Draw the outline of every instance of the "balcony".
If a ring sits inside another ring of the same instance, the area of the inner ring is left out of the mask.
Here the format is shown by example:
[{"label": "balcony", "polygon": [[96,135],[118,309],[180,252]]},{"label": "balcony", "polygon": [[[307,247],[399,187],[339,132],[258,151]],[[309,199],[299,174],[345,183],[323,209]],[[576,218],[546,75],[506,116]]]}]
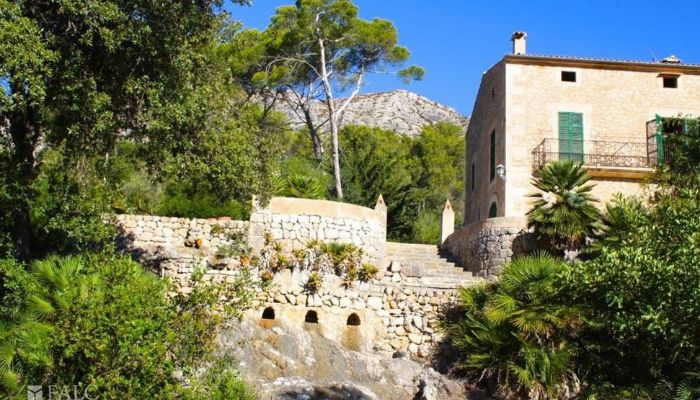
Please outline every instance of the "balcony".
[{"label": "balcony", "polygon": [[641,142],[621,142],[594,140],[568,140],[552,138],[543,140],[533,151],[533,166],[536,171],[549,162],[561,160],[571,160],[582,163],[591,176],[598,177],[627,178],[641,178],[652,172],[657,163],[657,156],[655,152],[648,149],[647,143]]}]

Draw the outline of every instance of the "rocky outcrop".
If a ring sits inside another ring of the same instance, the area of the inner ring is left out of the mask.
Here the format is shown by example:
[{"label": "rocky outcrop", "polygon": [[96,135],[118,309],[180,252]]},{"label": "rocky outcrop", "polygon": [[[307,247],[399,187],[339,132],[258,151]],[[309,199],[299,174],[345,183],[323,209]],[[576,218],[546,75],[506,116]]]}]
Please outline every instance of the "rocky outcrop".
[{"label": "rocky outcrop", "polygon": [[380,353],[351,351],[334,341],[324,338],[315,331],[319,328],[313,324],[307,324],[303,327],[285,325],[282,321],[275,321],[272,325],[245,320],[240,323],[235,323],[220,335],[221,349],[236,358],[245,379],[256,388],[260,399],[283,400],[349,399],[364,400],[406,400],[415,398],[435,400],[466,399],[464,382],[448,378],[427,367],[404,356],[392,358]]},{"label": "rocky outcrop", "polygon": [[[358,95],[347,108],[341,121],[341,125],[362,125],[397,131],[402,134],[410,136],[418,135],[424,126],[440,122],[448,122],[460,125],[466,130],[469,120],[450,107],[441,104],[409,91],[401,90]],[[286,115],[293,128],[301,128],[305,125],[300,113],[296,113],[292,107],[281,101],[277,109]],[[317,102],[312,107],[312,114],[317,123],[325,120],[327,115],[323,103]]]}]

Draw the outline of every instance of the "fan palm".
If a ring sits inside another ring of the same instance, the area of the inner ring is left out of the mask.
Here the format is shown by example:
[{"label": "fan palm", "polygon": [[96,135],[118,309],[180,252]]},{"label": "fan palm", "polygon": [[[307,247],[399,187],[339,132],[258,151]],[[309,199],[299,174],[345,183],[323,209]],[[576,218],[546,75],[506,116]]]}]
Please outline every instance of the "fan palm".
[{"label": "fan palm", "polygon": [[597,201],[591,194],[594,185],[589,183],[590,177],[583,169],[581,164],[577,164],[570,160],[553,162],[546,165],[531,182],[539,191],[528,196],[535,199],[533,206],[527,214],[529,227],[534,228],[534,232],[537,238],[549,242],[554,248],[562,250],[580,248],[586,238],[594,233],[600,213],[593,203]]},{"label": "fan palm", "polygon": [[572,348],[568,339],[578,331],[581,323],[581,309],[564,303],[558,278],[568,268],[567,264],[546,254],[539,254],[513,260],[504,268],[499,282],[485,284],[459,289],[461,312],[460,317],[444,322],[443,327],[462,356],[461,365],[470,378],[475,379],[488,388],[535,399],[557,398],[564,393],[576,390],[576,379],[571,366]]},{"label": "fan palm", "polygon": [[27,369],[38,368],[49,365],[51,361],[49,347],[53,326],[43,321],[53,314],[53,308],[44,301],[36,301],[35,293],[39,290],[37,285],[31,284],[28,273],[24,270],[24,266],[18,264],[10,260],[1,260],[0,265],[0,301],[6,301],[11,304],[0,313],[0,396],[11,398],[21,392],[26,382]]},{"label": "fan palm", "polygon": [[326,199],[326,187],[324,182],[313,176],[297,174],[293,174],[283,178],[279,178],[276,182],[272,183],[276,186],[276,193],[283,196],[296,198],[319,199]]}]

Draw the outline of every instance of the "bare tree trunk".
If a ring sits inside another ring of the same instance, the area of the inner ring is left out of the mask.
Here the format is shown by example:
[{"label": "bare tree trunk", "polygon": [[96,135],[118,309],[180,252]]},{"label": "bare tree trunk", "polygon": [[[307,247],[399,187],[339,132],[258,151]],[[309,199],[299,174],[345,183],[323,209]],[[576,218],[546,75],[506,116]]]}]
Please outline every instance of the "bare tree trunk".
[{"label": "bare tree trunk", "polygon": [[322,161],[324,152],[323,145],[320,139],[320,136],[317,128],[313,122],[311,113],[309,108],[305,107],[303,109],[305,123],[306,123],[312,142],[313,150],[315,158],[319,161]]},{"label": "bare tree trunk", "polygon": [[[325,44],[321,34],[320,29],[317,25],[317,38],[320,51],[321,78],[326,96],[326,104],[328,111],[332,145],[332,153],[334,175],[336,196],[339,200],[343,200],[343,193],[340,169],[339,151],[338,130],[337,121],[338,123],[338,115],[336,114],[334,97],[326,64]],[[317,18],[317,23],[320,15]]]},{"label": "bare tree trunk", "polygon": [[335,185],[336,194],[338,199],[341,200],[343,199],[343,193],[341,177],[340,170],[339,147],[338,131],[338,127],[334,117],[330,119],[333,151],[333,165]]}]

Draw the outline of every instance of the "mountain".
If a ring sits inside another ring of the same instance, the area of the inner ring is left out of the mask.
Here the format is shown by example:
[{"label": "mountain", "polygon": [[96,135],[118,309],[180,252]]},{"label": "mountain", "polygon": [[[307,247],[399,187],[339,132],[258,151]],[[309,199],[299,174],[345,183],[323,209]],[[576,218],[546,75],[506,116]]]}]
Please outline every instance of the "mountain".
[{"label": "mountain", "polygon": [[[423,126],[439,122],[449,122],[463,126],[465,130],[469,122],[469,118],[461,115],[454,109],[436,102],[412,92],[404,90],[394,90],[394,91],[374,93],[356,96],[347,108],[341,121],[341,125],[363,125],[396,131],[404,135],[414,136],[420,133]],[[293,128],[300,128],[304,127],[304,122],[294,110],[285,103],[280,102],[277,110],[286,114]],[[318,121],[326,115],[324,103],[316,102],[312,107],[313,118]]]}]

